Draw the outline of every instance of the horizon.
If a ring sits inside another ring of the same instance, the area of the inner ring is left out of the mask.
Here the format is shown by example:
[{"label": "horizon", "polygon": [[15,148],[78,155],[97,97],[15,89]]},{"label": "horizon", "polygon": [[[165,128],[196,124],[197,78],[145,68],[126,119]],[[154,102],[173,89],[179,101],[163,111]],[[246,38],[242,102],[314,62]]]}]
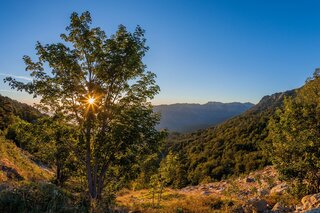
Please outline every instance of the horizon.
[{"label": "horizon", "polygon": [[[161,104],[152,104],[154,107],[159,106],[177,105],[182,105],[186,104],[193,105],[204,105],[212,103],[230,104],[236,103],[243,104],[251,104],[255,105],[259,103],[245,102],[240,102],[236,101],[228,102],[212,101],[209,101],[201,103],[189,102],[181,102],[171,103],[165,104],[167,103]],[[20,102],[23,103],[33,106],[33,104],[38,103],[38,102],[34,100],[38,100],[32,98],[31,100],[27,99],[23,99],[21,100],[15,99],[15,96],[4,95],[0,89],[0,95]],[[13,92],[9,90],[8,90],[7,92]],[[29,97],[29,94],[25,94],[28,95]],[[20,92],[23,93],[25,92]],[[268,96],[267,94],[266,96]]]},{"label": "horizon", "polygon": [[[150,48],[144,59],[147,69],[157,74],[157,82],[161,89],[160,93],[152,101],[152,105],[160,105],[182,103],[204,104],[211,101],[225,103],[236,102],[257,104],[264,96],[301,87],[316,68],[320,66],[320,54],[317,50],[317,46],[320,42],[320,19],[317,15],[317,10],[320,6],[320,2],[310,1],[303,3],[296,1],[270,1],[266,2],[244,1],[239,2],[230,0],[222,2],[214,1],[166,1],[150,2],[143,0],[133,2],[125,0],[115,2],[109,1],[57,1],[53,2],[31,1],[26,2],[18,0],[1,3],[2,9],[0,25],[3,31],[0,42],[2,49],[0,53],[0,78],[10,75],[24,81],[30,81],[30,76],[24,70],[22,55],[30,55],[33,59],[35,55],[34,45],[39,41],[44,44],[58,42],[60,33],[64,33],[72,11],[80,13],[87,10],[91,13],[93,22],[92,26],[99,26],[109,35],[115,32],[118,25],[123,23],[131,32],[137,24],[146,30],[147,43]],[[30,104],[37,101],[32,99],[31,95],[13,90],[1,80],[0,87],[0,94]]]}]

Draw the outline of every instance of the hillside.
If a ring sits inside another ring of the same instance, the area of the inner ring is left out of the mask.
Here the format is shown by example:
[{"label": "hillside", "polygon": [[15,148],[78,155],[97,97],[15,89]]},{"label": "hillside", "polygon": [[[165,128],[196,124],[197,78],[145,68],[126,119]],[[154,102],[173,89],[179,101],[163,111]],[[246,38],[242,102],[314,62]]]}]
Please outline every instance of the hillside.
[{"label": "hillside", "polygon": [[[27,152],[17,147],[16,144],[9,140],[5,139],[4,135],[0,135],[0,182],[6,182],[33,181],[48,180],[53,177],[53,173],[44,167],[40,166],[30,159],[33,157]],[[11,124],[18,118],[31,123],[35,122],[39,118],[43,115],[38,110],[31,106],[17,101],[4,96],[0,95],[0,130],[7,128]]]},{"label": "hillside", "polygon": [[0,93],[0,130],[2,130],[7,127],[11,123],[13,118],[12,116],[16,116],[23,120],[27,121],[28,122],[33,122],[38,118],[42,116],[42,115],[38,110],[31,106],[27,104],[22,103],[4,96],[3,97]]},{"label": "hillside", "polygon": [[171,135],[167,142],[168,151],[171,151],[178,156],[181,168],[176,175],[176,186],[180,187],[189,184],[198,184],[204,181],[220,180],[230,176],[249,172],[263,167],[269,164],[269,160],[265,155],[262,148],[268,135],[267,124],[269,120],[274,114],[276,109],[283,104],[284,97],[294,95],[296,91],[292,90],[282,93],[277,93],[270,96],[265,96],[258,104],[242,114],[227,121],[217,126],[187,134],[177,134]]},{"label": "hillside", "polygon": [[15,144],[5,139],[4,137],[0,136],[0,183],[8,183],[10,184],[21,181],[47,181],[53,177],[53,173],[49,170],[44,167],[38,165],[30,159],[31,155],[17,147]]},{"label": "hillside", "polygon": [[255,105],[251,103],[241,103],[237,102],[229,103],[213,102],[209,102],[203,105],[199,104],[181,104],[163,105],[159,105],[154,107],[154,111],[161,113],[161,120],[158,129],[163,129],[165,128],[173,132],[187,132],[209,127],[220,123],[230,118],[240,114]]}]

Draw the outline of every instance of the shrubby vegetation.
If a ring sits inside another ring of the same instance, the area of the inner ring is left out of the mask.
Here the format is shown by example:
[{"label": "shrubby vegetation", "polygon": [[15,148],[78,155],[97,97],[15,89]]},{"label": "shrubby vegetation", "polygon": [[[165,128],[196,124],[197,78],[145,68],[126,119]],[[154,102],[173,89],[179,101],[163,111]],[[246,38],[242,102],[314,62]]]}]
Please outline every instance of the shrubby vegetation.
[{"label": "shrubby vegetation", "polygon": [[83,205],[78,201],[73,199],[72,195],[57,187],[53,184],[39,183],[31,183],[18,187],[17,187],[0,191],[0,212],[6,213],[21,212],[80,212],[87,212],[87,206]]},{"label": "shrubby vegetation", "polygon": [[297,90],[296,97],[287,97],[284,103],[284,107],[277,110],[276,115],[269,123],[270,135],[270,145],[267,147],[273,163],[284,179],[289,181],[293,186],[293,193],[299,196],[311,193],[316,193],[320,191],[320,131],[319,133],[320,125],[320,69],[317,69],[312,78],[308,79],[306,83],[301,89]]}]

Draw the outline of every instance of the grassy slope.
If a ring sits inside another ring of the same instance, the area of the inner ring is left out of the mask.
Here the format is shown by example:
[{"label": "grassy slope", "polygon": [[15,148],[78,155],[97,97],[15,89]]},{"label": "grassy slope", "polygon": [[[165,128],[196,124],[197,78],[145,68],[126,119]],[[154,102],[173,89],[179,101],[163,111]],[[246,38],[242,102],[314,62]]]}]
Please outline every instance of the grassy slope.
[{"label": "grassy slope", "polygon": [[[13,143],[7,140],[2,136],[0,136],[0,182],[18,182],[18,180],[31,181],[47,181],[53,177],[53,173],[50,171],[40,167],[35,163],[31,160],[29,154],[25,152],[19,148]],[[16,178],[19,176],[21,178]]]}]

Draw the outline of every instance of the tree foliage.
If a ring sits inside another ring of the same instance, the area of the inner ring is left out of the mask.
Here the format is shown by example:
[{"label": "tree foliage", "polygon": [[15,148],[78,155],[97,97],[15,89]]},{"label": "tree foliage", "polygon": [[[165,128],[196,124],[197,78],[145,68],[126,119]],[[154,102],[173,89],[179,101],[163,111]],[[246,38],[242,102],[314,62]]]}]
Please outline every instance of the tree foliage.
[{"label": "tree foliage", "polygon": [[72,153],[69,148],[69,144],[76,140],[77,134],[72,126],[62,122],[59,118],[44,116],[32,124],[17,118],[15,122],[9,127],[6,136],[6,138],[14,141],[17,146],[29,152],[32,156],[34,161],[44,164],[56,170],[56,175],[55,182],[58,184],[62,184],[76,172],[79,164]]},{"label": "tree foliage", "polygon": [[286,98],[283,108],[278,109],[275,117],[270,121],[269,126],[270,131],[269,136],[271,142],[269,151],[272,161],[284,179],[288,180],[295,185],[294,189],[296,189],[297,195],[303,195],[309,193],[316,193],[320,191],[320,134],[320,81],[319,70],[317,70],[312,78],[308,79],[305,85],[297,91],[295,98]]},{"label": "tree foliage", "polygon": [[163,135],[154,128],[160,117],[153,113],[150,101],[159,91],[159,87],[156,85],[154,73],[147,71],[142,59],[148,49],[145,43],[144,31],[139,25],[132,34],[121,24],[115,34],[107,37],[104,31],[97,27],[91,28],[92,19],[88,11],[79,15],[73,12],[70,24],[66,29],[68,33],[60,35],[64,42],[44,45],[38,42],[36,46],[38,60],[34,61],[28,56],[24,56],[27,70],[33,78],[33,82],[25,83],[19,82],[9,76],[6,80],[12,88],[23,90],[40,97],[39,109],[52,114],[62,116],[64,121],[75,126],[79,134],[76,142],[70,146],[80,162],[85,164],[88,190],[91,199],[100,199],[104,187],[127,180],[135,169],[131,166],[146,154],[155,151]]}]

